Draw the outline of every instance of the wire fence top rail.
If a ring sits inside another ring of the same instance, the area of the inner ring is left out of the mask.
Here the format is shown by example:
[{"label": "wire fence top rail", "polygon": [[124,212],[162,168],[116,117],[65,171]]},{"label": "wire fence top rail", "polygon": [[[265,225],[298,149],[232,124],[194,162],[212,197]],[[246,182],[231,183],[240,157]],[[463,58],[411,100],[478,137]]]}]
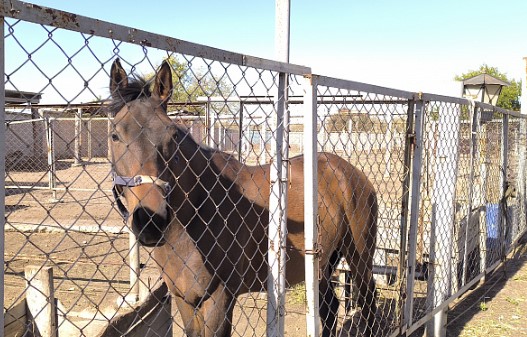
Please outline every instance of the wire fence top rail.
[{"label": "wire fence top rail", "polygon": [[310,68],[303,66],[290,64],[242,54],[202,45],[129,27],[50,8],[30,3],[13,0],[3,0],[0,4],[0,16],[9,17],[39,24],[43,24],[87,34],[108,38],[130,43],[194,56],[227,63],[279,72],[284,72],[301,75],[311,73]]}]

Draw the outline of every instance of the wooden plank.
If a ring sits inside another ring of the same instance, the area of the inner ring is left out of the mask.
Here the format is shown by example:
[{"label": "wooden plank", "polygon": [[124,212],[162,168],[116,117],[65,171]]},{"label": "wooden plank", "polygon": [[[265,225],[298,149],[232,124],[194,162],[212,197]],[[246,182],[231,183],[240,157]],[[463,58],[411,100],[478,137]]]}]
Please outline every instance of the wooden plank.
[{"label": "wooden plank", "polygon": [[52,267],[40,266],[27,266],[25,269],[25,277],[27,281],[26,301],[30,318],[34,324],[38,334],[42,337],[57,337],[58,321],[56,302],[54,296],[53,275],[53,271]]},{"label": "wooden plank", "polygon": [[4,333],[5,337],[13,337],[25,335],[24,334],[26,330],[27,314],[26,309],[27,311],[26,300],[21,300],[11,308],[4,313]]}]

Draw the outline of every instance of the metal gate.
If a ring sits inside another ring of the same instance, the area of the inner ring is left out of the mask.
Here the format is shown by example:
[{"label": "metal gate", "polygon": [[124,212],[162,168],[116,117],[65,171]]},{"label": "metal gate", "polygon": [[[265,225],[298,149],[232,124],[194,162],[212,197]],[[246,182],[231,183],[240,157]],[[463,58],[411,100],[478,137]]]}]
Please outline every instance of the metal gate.
[{"label": "metal gate", "polygon": [[[266,180],[247,180],[231,174],[232,185],[243,191],[253,189],[248,208],[240,208],[241,202],[226,197],[213,207],[232,205],[232,215],[244,224],[260,210],[260,226],[244,237],[238,229],[217,236],[231,239],[221,247],[227,260],[233,258],[229,247],[240,248],[236,261],[246,261],[247,270],[231,269],[228,278],[248,275],[257,261],[268,262],[268,272],[256,276],[246,292],[228,291],[237,296],[231,315],[224,316],[234,335],[275,335],[313,336],[328,328],[354,336],[366,331],[361,309],[369,305],[361,301],[361,284],[368,276],[343,258],[361,239],[344,236],[331,245],[320,246],[321,238],[327,236],[323,214],[339,201],[336,195],[323,199],[319,194],[341,173],[337,170],[329,177],[318,173],[318,153],[336,155],[354,166],[372,185],[376,193],[376,207],[354,210],[353,219],[375,212],[378,221],[371,266],[376,284],[374,325],[377,336],[408,335],[428,323],[428,329],[444,329],[447,306],[502,262],[526,229],[525,190],[526,120],[517,113],[463,99],[402,91],[312,74],[309,68],[220,50],[72,14],[14,1],[0,3],[3,81],[1,86],[4,125],[0,151],[5,172],[2,187],[5,224],[2,229],[4,336],[38,331],[43,336],[178,335],[192,331],[179,306],[170,300],[160,278],[169,266],[161,264],[151,248],[141,246],[118,212],[112,190],[111,138],[117,123],[108,111],[112,98],[109,88],[112,63],[118,58],[131,79],[136,75],[154,76],[163,60],[170,62],[174,87],[166,115],[199,146],[193,155],[179,159],[190,163],[198,153],[217,153],[240,166],[256,172],[263,167],[270,169]],[[304,236],[285,226],[293,214],[302,214]],[[218,259],[218,250],[200,251],[206,267]],[[304,154],[302,175],[291,169],[295,156]],[[338,314],[335,323],[317,312],[322,305]],[[246,241],[266,245],[265,251],[245,251]],[[339,184],[354,185],[358,175],[340,176]],[[324,275],[319,266],[328,264],[325,258],[332,259],[334,272]],[[302,200],[288,200],[302,181]],[[364,186],[352,193],[353,203],[360,204]],[[305,256],[305,266],[291,265],[299,253]],[[319,296],[319,290],[335,291],[337,302],[330,296]],[[194,303],[198,311],[211,293],[207,293]],[[292,273],[305,273],[305,282],[298,283],[299,275],[287,275],[286,265]],[[266,208],[257,203],[270,194]],[[18,93],[17,100],[9,100],[8,92]],[[198,270],[190,279],[198,282]],[[228,196],[232,188],[223,187]],[[367,260],[366,255],[353,258]]]}]

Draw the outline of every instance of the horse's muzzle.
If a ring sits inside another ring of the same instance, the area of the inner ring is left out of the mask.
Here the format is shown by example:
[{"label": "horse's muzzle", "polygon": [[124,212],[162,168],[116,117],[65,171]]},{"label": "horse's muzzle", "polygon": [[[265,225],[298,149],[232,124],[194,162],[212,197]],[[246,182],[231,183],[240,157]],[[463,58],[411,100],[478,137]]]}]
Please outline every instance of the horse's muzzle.
[{"label": "horse's muzzle", "polygon": [[167,216],[162,216],[147,208],[139,206],[134,211],[132,217],[132,230],[138,239],[139,242],[144,246],[151,247],[164,245],[166,241],[165,233],[171,220]]}]

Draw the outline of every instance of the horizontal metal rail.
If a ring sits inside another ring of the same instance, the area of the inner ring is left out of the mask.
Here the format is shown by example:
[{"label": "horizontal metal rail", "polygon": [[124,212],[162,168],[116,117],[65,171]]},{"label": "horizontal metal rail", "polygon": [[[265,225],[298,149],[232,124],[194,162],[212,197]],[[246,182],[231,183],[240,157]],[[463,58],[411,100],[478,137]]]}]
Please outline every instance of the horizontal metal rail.
[{"label": "horizontal metal rail", "polygon": [[112,192],[111,189],[102,189],[95,187],[90,189],[88,188],[63,188],[57,187],[53,188],[40,186],[22,185],[6,185],[5,188],[8,189],[25,189],[38,190],[55,191],[59,191],[63,192],[67,191],[84,192],[88,192],[99,191],[109,193],[110,196]]},{"label": "horizontal metal rail", "polygon": [[388,96],[398,97],[408,99],[413,99],[416,94],[415,93],[402,90],[393,89],[385,87],[373,85],[355,81],[345,80],[323,76],[318,76],[318,82],[319,86],[323,86],[334,87],[342,89],[360,91],[377,94]]},{"label": "horizontal metal rail", "polygon": [[273,71],[300,75],[312,73],[309,67],[274,61],[219,49],[149,32],[75,14],[15,0],[2,0],[0,4],[0,16],[9,17],[39,24],[48,25],[86,34],[103,37],[148,47],[175,52],[227,63]]}]

